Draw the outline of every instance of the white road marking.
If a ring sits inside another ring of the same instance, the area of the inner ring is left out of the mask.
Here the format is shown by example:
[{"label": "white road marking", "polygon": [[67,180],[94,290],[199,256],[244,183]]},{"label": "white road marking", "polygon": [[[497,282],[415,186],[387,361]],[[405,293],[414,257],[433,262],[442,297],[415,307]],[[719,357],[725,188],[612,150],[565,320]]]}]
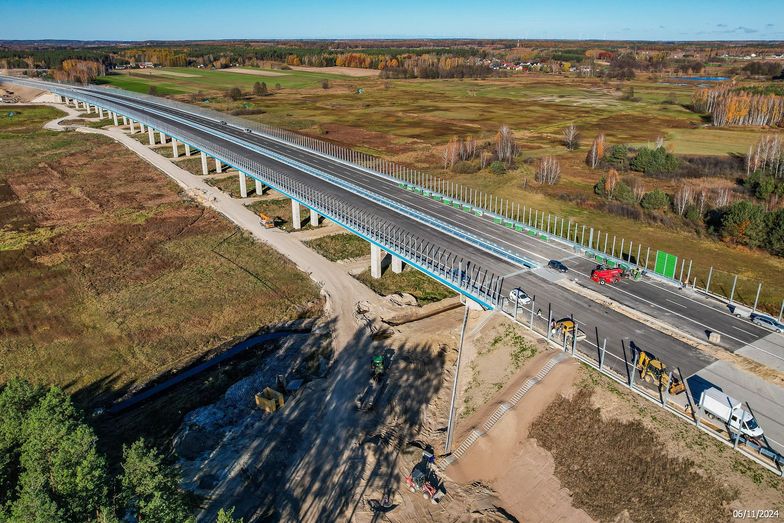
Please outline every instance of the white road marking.
[{"label": "white road marking", "polygon": [[673,301],[669,299],[665,298],[665,302],[666,301],[677,306],[684,308],[688,308],[687,306]]},{"label": "white road marking", "polygon": [[[746,333],[746,334],[755,335],[755,334],[740,328],[735,326],[731,326],[733,329]],[[751,347],[757,348],[750,344],[748,345]],[[757,350],[761,350],[763,349],[759,349]],[[764,351],[762,352],[766,352],[768,351]]]}]

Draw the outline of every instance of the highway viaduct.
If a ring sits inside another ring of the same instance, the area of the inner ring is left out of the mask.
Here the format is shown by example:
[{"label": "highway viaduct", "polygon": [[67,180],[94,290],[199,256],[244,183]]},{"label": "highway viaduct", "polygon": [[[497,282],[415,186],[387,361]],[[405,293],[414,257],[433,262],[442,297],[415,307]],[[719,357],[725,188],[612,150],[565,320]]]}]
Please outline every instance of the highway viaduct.
[{"label": "highway viaduct", "polygon": [[[397,178],[348,150],[304,136],[258,126],[231,117],[163,99],[111,89],[71,86],[13,79],[32,87],[49,90],[73,103],[110,114],[116,124],[122,120],[134,132],[148,132],[151,145],[157,133],[163,144],[170,139],[175,156],[179,142],[185,145],[187,155],[198,149],[205,173],[210,158],[219,170],[226,166],[237,168],[242,193],[247,194],[247,177],[259,187],[270,186],[292,199],[292,217],[299,218],[299,204],[307,207],[315,218],[320,214],[371,242],[371,273],[379,277],[383,253],[392,255],[392,270],[401,270],[403,263],[410,264],[484,308],[510,307],[506,297],[511,289],[521,287],[536,300],[533,308],[542,309],[545,318],[572,316],[589,337],[581,344],[594,353],[606,339],[607,366],[626,374],[631,345],[648,350],[672,366],[678,366],[685,376],[694,376],[717,364],[716,358],[673,336],[559,284],[562,276],[546,270],[547,259],[565,260],[578,284],[590,285],[586,279],[593,262],[585,257],[584,237],[579,244],[540,238],[544,217],[532,236],[498,222],[497,216],[513,217],[515,213],[487,204],[487,195],[455,193],[446,181],[411,179],[404,169]],[[639,313],[670,324],[674,330],[702,340],[708,332],[722,333],[722,348],[731,352],[752,347],[770,334],[747,321],[732,317],[719,305],[661,282],[649,281],[594,288],[612,300]],[[783,410],[776,391],[759,400],[760,388],[732,378],[712,377],[714,384],[736,390],[733,394],[753,405],[765,404],[755,410],[774,443],[784,442]],[[432,195],[410,190],[408,183],[429,189]],[[570,222],[567,237],[578,234]],[[435,193],[449,198],[448,202],[432,198]],[[782,353],[767,355],[781,360]]]}]

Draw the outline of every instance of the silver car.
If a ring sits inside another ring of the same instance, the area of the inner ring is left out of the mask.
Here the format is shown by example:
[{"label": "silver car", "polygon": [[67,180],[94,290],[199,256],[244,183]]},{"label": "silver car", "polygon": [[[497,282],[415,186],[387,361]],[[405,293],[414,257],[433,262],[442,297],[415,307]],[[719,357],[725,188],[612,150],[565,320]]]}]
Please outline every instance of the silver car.
[{"label": "silver car", "polygon": [[784,332],[784,324],[769,316],[757,314],[753,314],[751,317],[751,321],[757,325],[767,329],[772,330],[778,333]]}]

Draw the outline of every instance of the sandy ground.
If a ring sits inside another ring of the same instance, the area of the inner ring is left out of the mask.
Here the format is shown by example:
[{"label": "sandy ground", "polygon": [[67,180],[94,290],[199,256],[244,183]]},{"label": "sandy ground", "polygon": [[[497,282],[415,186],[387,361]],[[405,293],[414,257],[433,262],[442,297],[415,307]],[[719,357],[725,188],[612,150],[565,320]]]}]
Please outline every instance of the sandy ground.
[{"label": "sandy ground", "polygon": [[[546,378],[525,395],[516,408],[506,413],[490,432],[478,440],[461,460],[450,466],[446,472],[452,479],[463,484],[470,484],[478,481],[493,489],[505,510],[522,521],[569,521],[579,522],[592,521],[585,512],[572,506],[569,492],[562,488],[554,473],[554,462],[550,453],[538,447],[535,440],[527,438],[529,425],[559,395],[569,391],[577,374],[578,364],[573,360],[566,360],[554,368]],[[498,403],[510,397],[524,381],[532,376],[554,353],[548,352],[539,355],[498,395],[483,409],[469,420],[479,422],[492,414]],[[471,428],[474,424],[468,423],[464,431]]]},{"label": "sandy ground", "polygon": [[217,69],[220,71],[252,75],[270,77],[286,76],[288,74],[284,72],[270,71],[255,69],[249,69],[237,67],[231,67],[233,68]]},{"label": "sandy ground", "polygon": [[[20,99],[20,103],[30,102],[34,100],[45,93],[45,91],[43,91],[24,86],[14,84],[13,86],[5,84],[4,86],[0,86],[0,95],[12,94]],[[14,105],[12,104],[0,104],[0,107],[7,105]]]},{"label": "sandy ground", "polygon": [[320,67],[298,66],[290,66],[292,70],[295,70],[309,72],[326,73],[342,75],[353,77],[376,77],[380,75],[380,70],[359,68],[343,67],[334,66],[330,67]]}]

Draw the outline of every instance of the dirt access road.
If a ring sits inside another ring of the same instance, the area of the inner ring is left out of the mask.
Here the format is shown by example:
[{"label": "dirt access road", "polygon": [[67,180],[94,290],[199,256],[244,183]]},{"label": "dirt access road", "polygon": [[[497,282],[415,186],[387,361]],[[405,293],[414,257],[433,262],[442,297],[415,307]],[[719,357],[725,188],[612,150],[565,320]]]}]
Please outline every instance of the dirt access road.
[{"label": "dirt access road", "polygon": [[[354,409],[354,398],[367,382],[369,357],[373,352],[386,349],[382,343],[373,339],[371,330],[364,318],[356,315],[357,302],[377,302],[379,298],[347,273],[343,267],[325,259],[305,246],[295,237],[277,229],[264,229],[256,216],[241,203],[209,185],[200,177],[185,171],[117,128],[93,129],[79,127],[77,131],[104,134],[123,144],[172,178],[187,192],[288,257],[320,284],[327,299],[327,311],[334,349],[334,359],[326,379],[319,381],[315,387],[305,391],[267,424],[267,430],[259,432],[257,442],[236,458],[241,465],[219,479],[211,489],[206,507],[199,516],[199,521],[214,521],[218,508],[237,506],[236,515],[252,521],[266,516],[282,520],[319,521],[349,518],[360,504],[364,478],[380,479],[394,486],[398,480],[395,453],[387,453],[383,445],[365,445],[368,435],[376,435],[384,426],[384,415],[368,416]],[[409,431],[418,425],[427,400],[440,383],[406,382],[405,374],[395,385],[403,392],[397,396],[395,416],[399,416],[398,431]],[[429,348],[410,346],[406,357],[411,361],[430,356]],[[83,113],[58,105],[74,117]],[[50,122],[48,128],[59,128],[56,122]]]}]

